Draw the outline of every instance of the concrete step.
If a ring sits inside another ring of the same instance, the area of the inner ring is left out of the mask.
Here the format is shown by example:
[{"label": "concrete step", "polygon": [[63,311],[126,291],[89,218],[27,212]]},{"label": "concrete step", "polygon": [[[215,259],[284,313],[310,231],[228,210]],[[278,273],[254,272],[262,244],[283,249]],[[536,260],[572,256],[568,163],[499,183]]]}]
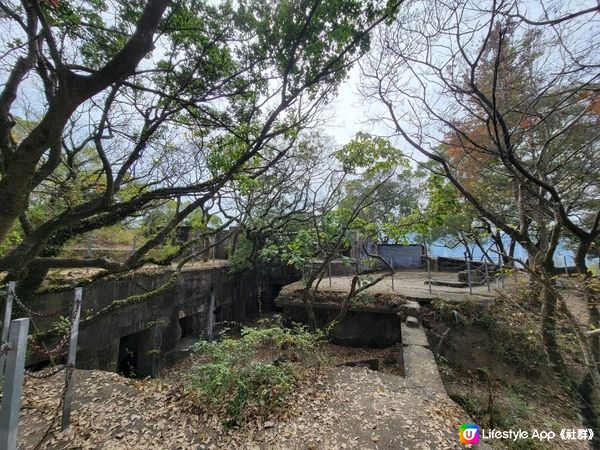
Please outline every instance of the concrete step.
[{"label": "concrete step", "polygon": [[425,347],[418,345],[409,345],[404,347],[404,363],[406,380],[414,386],[428,390],[437,393],[446,393],[433,353]]},{"label": "concrete step", "polygon": [[401,337],[403,345],[417,345],[425,347],[429,346],[428,340],[423,328],[419,327],[417,328],[411,327],[404,323],[401,323]]}]

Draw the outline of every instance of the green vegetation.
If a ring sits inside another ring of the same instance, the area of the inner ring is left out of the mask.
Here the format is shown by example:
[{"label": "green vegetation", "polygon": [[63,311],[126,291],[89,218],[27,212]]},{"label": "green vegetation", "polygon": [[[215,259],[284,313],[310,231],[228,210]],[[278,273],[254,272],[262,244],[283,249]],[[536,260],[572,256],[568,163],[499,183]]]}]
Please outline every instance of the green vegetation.
[{"label": "green vegetation", "polygon": [[[487,337],[484,343],[484,351],[499,358],[523,373],[532,374],[539,374],[546,366],[546,358],[543,347],[540,342],[539,312],[537,308],[532,311],[526,311],[515,305],[514,300],[505,297],[488,304],[473,300],[457,303],[442,301],[437,301],[433,304],[434,320],[445,323],[450,329],[450,334],[454,330],[483,330]],[[575,344],[574,335],[570,335],[571,344]]]},{"label": "green vegetation", "polygon": [[[464,406],[475,415],[486,405],[495,422],[505,425],[540,413],[527,411],[520,387],[524,376],[570,396],[569,405],[578,404],[586,426],[600,428],[600,289],[586,258],[600,256],[600,178],[598,168],[600,109],[597,42],[598,6],[578,11],[575,2],[540,1],[539,8],[529,8],[527,2],[362,0],[122,0],[7,0],[0,3],[0,55],[0,270],[5,280],[17,281],[17,297],[33,307],[46,280],[48,292],[73,283],[83,270],[89,280],[125,276],[157,266],[175,268],[160,285],[87,314],[90,321],[128,305],[149,301],[175,287],[186,264],[227,239],[232,274],[268,278],[276,271],[299,274],[303,284],[297,296],[306,307],[311,327],[317,327],[313,305],[334,262],[343,261],[354,266],[349,292],[339,298],[339,322],[351,305],[378,305],[389,300],[365,291],[395,271],[373,248],[372,243],[441,242],[452,249],[462,246],[472,259],[476,250],[491,263],[502,257],[505,275],[522,266],[530,283],[523,292],[488,305],[436,303],[431,313],[435,324],[444,324],[439,345],[469,340],[468,331],[483,338],[471,353],[486,352],[502,370],[484,361],[473,376],[490,392],[502,389],[505,371],[510,378],[493,415],[492,400],[463,399]],[[241,423],[256,412],[277,406],[300,378],[319,339],[303,330],[288,331],[274,326],[265,330],[245,330],[241,339],[201,345],[197,348],[209,361],[194,372],[194,390],[216,408],[222,398],[227,423]],[[360,131],[345,143],[331,139],[326,109],[360,59],[360,89],[373,120],[372,134]],[[555,261],[566,243],[578,276],[557,278]],[[466,369],[448,348],[449,373]],[[257,352],[266,347],[277,349],[277,358],[263,360]],[[573,296],[580,300],[581,318],[568,309]],[[528,255],[517,261],[519,245]],[[99,251],[87,254],[88,242]]]},{"label": "green vegetation", "polygon": [[292,391],[295,385],[304,379],[312,369],[318,368],[321,363],[321,355],[319,349],[322,339],[322,334],[310,332],[303,327],[284,328],[279,323],[272,323],[263,328],[243,328],[240,338],[226,338],[216,342],[201,341],[194,346],[193,351],[206,357],[206,361],[194,365],[189,374],[189,386],[197,404],[218,413],[226,426],[239,425],[256,416],[268,417],[284,405],[287,397]]},{"label": "green vegetation", "polygon": [[[547,369],[547,357],[540,336],[540,304],[526,288],[514,295],[502,297],[493,302],[471,301],[459,303],[438,300],[434,302],[426,318],[430,331],[430,339],[438,353],[436,357],[444,383],[449,394],[481,427],[501,429],[559,429],[578,425],[577,405],[572,401],[568,386]],[[569,362],[570,368],[583,376],[581,369],[582,355],[578,348],[577,339],[565,316],[561,315],[559,323],[561,331],[561,348]],[[506,443],[509,449],[538,449],[547,448],[543,444],[530,440]]]}]

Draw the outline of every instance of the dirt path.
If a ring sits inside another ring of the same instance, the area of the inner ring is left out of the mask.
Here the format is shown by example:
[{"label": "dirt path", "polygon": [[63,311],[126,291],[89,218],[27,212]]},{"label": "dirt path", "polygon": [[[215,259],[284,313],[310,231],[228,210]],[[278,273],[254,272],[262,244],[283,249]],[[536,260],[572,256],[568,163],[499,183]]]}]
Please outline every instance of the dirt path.
[{"label": "dirt path", "polygon": [[[77,371],[79,379],[71,428],[65,432],[58,432],[58,418],[52,428],[51,438],[40,448],[47,449],[79,448],[84,449],[279,449],[283,450],[304,449],[441,449],[458,448],[456,433],[458,425],[465,420],[463,411],[443,393],[433,392],[406,382],[400,377],[357,367],[332,368],[312,387],[296,394],[283,418],[254,424],[242,430],[223,430],[217,418],[195,415],[186,411],[170,389],[156,381],[134,382],[114,374],[97,371]],[[47,430],[58,409],[58,395],[63,379],[62,373],[45,380],[28,379],[25,386],[23,407],[19,433],[19,445],[22,450],[33,449]]]},{"label": "dirt path", "polygon": [[418,387],[404,384],[399,377],[356,367],[343,367],[330,372],[328,382],[328,396],[324,401],[308,405],[300,416],[264,435],[267,448],[286,449],[386,449],[442,449],[459,448],[456,432],[460,423],[464,422],[464,412],[443,393],[433,393]]},{"label": "dirt path", "polygon": [[[59,432],[59,397],[65,376],[62,372],[45,379],[26,378],[19,434],[19,442],[21,450],[34,449],[49,429],[48,437],[40,449],[145,449],[336,450],[342,449],[383,450],[411,449],[415,450],[460,448],[457,437],[458,426],[469,420],[463,410],[450,400],[445,391],[439,372],[422,327],[410,328],[402,324],[403,343],[384,349],[364,349],[340,347],[328,344],[326,350],[330,368],[316,371],[286,399],[286,407],[275,416],[255,421],[240,429],[224,429],[219,418],[193,410],[180,388],[186,372],[195,357],[191,355],[165,373],[162,380],[131,380],[109,372],[78,370],[72,427],[64,432]],[[362,367],[338,366],[350,361],[374,360],[382,362],[377,371]],[[396,356],[402,354],[403,363],[398,367]]]}]

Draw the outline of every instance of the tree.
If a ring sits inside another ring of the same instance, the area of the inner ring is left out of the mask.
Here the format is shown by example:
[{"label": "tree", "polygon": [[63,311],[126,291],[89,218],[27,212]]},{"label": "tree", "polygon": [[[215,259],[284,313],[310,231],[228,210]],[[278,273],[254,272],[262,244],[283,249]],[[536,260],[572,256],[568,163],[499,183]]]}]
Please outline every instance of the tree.
[{"label": "tree", "polygon": [[[243,224],[247,246],[240,258],[234,257],[241,270],[251,269],[255,273],[263,266],[272,266],[279,263],[291,266],[300,272],[303,285],[301,296],[313,327],[317,325],[313,307],[321,283],[334,259],[349,259],[343,255],[351,244],[352,238],[358,234],[375,238],[389,232],[398,215],[390,213],[390,205],[397,211],[410,211],[410,205],[402,207],[403,198],[413,201],[409,193],[399,197],[396,182],[392,182],[398,167],[408,167],[408,163],[400,151],[384,139],[360,134],[339,150],[334,151],[326,138],[314,136],[302,145],[301,155],[292,153],[296,158],[290,171],[269,174],[259,186],[255,185],[240,202],[246,219]],[[357,273],[350,282],[350,289],[340,307],[339,313],[330,326],[343,319],[352,302],[360,293],[384,279],[392,269],[379,255],[369,255],[373,261],[388,269],[377,275]]]},{"label": "tree", "polygon": [[[555,26],[543,29],[523,18],[514,2],[497,2],[486,4],[463,1],[451,4],[420,2],[390,29],[381,29],[376,51],[363,67],[366,95],[383,105],[385,118],[397,135],[435,164],[432,170],[448,179],[481,216],[524,247],[529,259],[523,263],[540,289],[543,307],[542,336],[550,366],[575,392],[582,387],[567,370],[557,342],[556,318],[559,296],[554,280],[553,257],[561,236],[568,233],[578,239],[577,266],[585,273],[585,255],[600,232],[600,211],[598,207],[598,168],[594,156],[598,148],[598,117],[595,106],[598,60],[585,29],[593,26],[598,8],[566,16],[553,22]],[[598,376],[600,353],[597,341],[589,344],[582,337],[588,363],[588,375],[594,378],[597,392],[600,387]],[[480,189],[481,184],[499,192],[512,191],[511,202],[493,202],[493,197]],[[588,295],[594,326],[598,327],[597,295]],[[470,159],[476,169],[476,184],[462,161]],[[598,422],[598,404],[595,413],[588,418],[593,425]],[[592,214],[593,220],[581,221],[583,214]],[[455,155],[448,154],[447,149],[454,149]]]},{"label": "tree", "polygon": [[484,246],[484,239],[489,238],[489,231],[480,225],[479,217],[470,205],[465,201],[452,184],[448,183],[444,178],[434,174],[427,179],[423,187],[426,191],[426,204],[421,207],[417,206],[406,219],[410,231],[418,234],[419,240],[432,246],[435,242],[441,241],[445,247],[450,248],[463,247],[469,259],[473,259],[473,247],[477,246],[490,263],[495,263]]},{"label": "tree", "polygon": [[[343,183],[341,206],[350,208],[360,200],[365,192],[377,186],[372,194],[374,201],[360,211],[358,218],[365,235],[371,236],[379,243],[399,242],[405,240],[404,222],[417,206],[420,198],[420,187],[419,177],[411,169],[405,156],[385,138],[370,136],[360,131],[348,144],[336,152],[336,157],[340,160],[345,171],[353,176]],[[382,181],[381,174],[390,172],[390,177]]]},{"label": "tree", "polygon": [[[193,0],[133,2],[88,2],[62,1],[56,5],[32,1],[0,3],[4,30],[16,37],[4,53],[7,81],[0,96],[0,242],[9,234],[14,245],[0,256],[0,270],[7,270],[30,295],[51,268],[72,267],[98,267],[110,272],[129,270],[150,262],[169,263],[147,257],[181,221],[198,209],[206,216],[217,203],[220,194],[234,179],[255,179],[279,161],[294,144],[301,129],[315,124],[321,107],[332,95],[349,68],[369,47],[369,31],[396,11],[400,2],[317,1],[279,2],[275,7],[266,1],[208,3]],[[178,205],[163,226],[145,239],[124,263],[100,258],[86,260],[61,257],[60,250],[69,239],[139,216],[174,199]],[[20,103],[32,92],[36,95],[33,112],[37,120],[15,119],[26,112]],[[28,123],[19,133],[14,133],[16,123]],[[34,217],[33,211],[41,209],[43,213]]]},{"label": "tree", "polygon": [[[4,17],[20,28],[20,36],[12,49],[22,54],[13,58],[14,62],[0,97],[0,147],[3,163],[0,184],[0,239],[4,238],[17,218],[25,212],[29,193],[57,167],[60,161],[62,132],[70,117],[81,104],[110,86],[118,80],[131,74],[153,46],[153,37],[162,16],[170,2],[166,0],[151,0],[137,16],[135,30],[130,38],[107,60],[95,67],[92,74],[84,76],[71,70],[57,43],[52,28],[53,9],[34,0],[17,5],[2,3],[2,10]],[[17,97],[20,86],[28,74],[35,70],[44,84],[45,96],[48,103],[47,112],[36,127],[18,144],[11,137],[11,129],[15,123],[10,112]],[[47,161],[42,162],[42,157],[49,150]],[[22,42],[26,42],[25,52],[19,51],[23,46]]]}]

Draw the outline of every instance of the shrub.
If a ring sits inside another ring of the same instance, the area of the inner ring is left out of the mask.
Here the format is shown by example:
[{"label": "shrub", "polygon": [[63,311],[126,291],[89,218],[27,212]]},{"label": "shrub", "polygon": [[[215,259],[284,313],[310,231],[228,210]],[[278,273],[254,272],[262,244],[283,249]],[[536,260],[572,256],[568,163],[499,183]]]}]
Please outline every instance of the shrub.
[{"label": "shrub", "polygon": [[238,425],[255,416],[267,416],[283,406],[287,396],[305,375],[310,367],[317,367],[321,362],[320,354],[321,334],[310,332],[305,328],[297,325],[291,328],[284,328],[277,323],[266,328],[243,328],[239,339],[226,338],[218,342],[200,341],[192,349],[207,358],[206,362],[196,364],[191,368],[189,376],[189,385],[199,404],[218,413],[222,418],[226,426]]}]

